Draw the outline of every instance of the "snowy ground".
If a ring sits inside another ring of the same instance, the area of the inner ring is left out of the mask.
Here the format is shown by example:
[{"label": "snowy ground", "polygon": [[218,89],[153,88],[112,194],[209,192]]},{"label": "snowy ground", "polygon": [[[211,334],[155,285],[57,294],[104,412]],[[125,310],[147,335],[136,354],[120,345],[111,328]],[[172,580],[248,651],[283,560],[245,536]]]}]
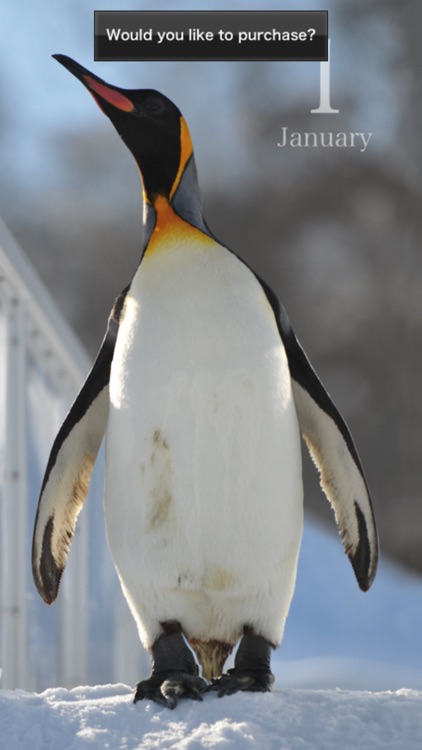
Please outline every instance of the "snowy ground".
[{"label": "snowy ground", "polygon": [[220,699],[213,694],[207,694],[202,703],[183,701],[174,711],[149,703],[131,704],[131,689],[123,685],[109,685],[98,687],[80,687],[69,691],[61,688],[50,689],[41,694],[32,694],[21,691],[0,691],[0,743],[3,750],[125,750],[146,749],[197,750],[204,748],[283,750],[409,750],[420,750],[422,746],[422,692],[403,689],[396,692],[373,693],[360,691],[277,689],[271,694],[241,694]]},{"label": "snowy ground", "polygon": [[[0,750],[133,750],[137,748],[182,750],[263,748],[271,750],[422,750],[422,659],[420,625],[422,614],[422,582],[382,561],[379,574],[372,590],[364,595],[358,590],[338,540],[317,527],[308,525],[305,534],[296,592],[282,648],[273,655],[272,666],[276,676],[276,687],[273,693],[262,695],[242,694],[220,699],[208,693],[201,704],[183,700],[173,712],[151,703],[131,704],[132,688],[122,684],[66,689],[53,687],[40,693],[0,689]],[[138,680],[142,675],[136,670],[124,680]],[[37,648],[45,662],[44,647]]]},{"label": "snowy ground", "polygon": [[[54,687],[39,693],[0,689],[0,750],[106,750],[165,749],[179,750],[264,748],[271,750],[422,750],[422,658],[420,624],[422,616],[422,581],[383,562],[373,589],[365,596],[358,590],[338,539],[309,524],[305,531],[296,594],[288,621],[283,645],[273,656],[272,667],[277,679],[274,693],[262,695],[242,694],[220,699],[208,693],[201,704],[184,700],[173,712],[151,703],[131,704],[132,688],[122,684],[67,689]],[[135,667],[133,675],[127,674],[124,679],[134,682],[143,675]],[[46,661],[44,646],[38,644],[39,657]]]}]

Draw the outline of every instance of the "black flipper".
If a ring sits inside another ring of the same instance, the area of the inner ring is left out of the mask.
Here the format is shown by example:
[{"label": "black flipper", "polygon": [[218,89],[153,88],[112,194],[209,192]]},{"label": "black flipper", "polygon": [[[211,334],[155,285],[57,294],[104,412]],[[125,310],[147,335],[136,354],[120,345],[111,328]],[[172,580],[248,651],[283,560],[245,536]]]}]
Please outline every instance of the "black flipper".
[{"label": "black flipper", "polygon": [[127,289],[117,298],[109,319],[107,331],[96,359],[88,376],[57,435],[50,454],[40,494],[34,529],[32,553],[32,564],[34,580],[39,593],[46,603],[51,604],[56,599],[62,574],[64,570],[78,514],[85,500],[94,463],[106,428],[109,404],[109,394],[108,390],[110,371],[118,329],[120,316]]},{"label": "black flipper", "polygon": [[351,434],[345,422],[315,372],[293,331],[286,312],[271,289],[260,279],[261,283],[274,312],[281,337],[286,351],[292,382],[293,394],[301,433],[320,475],[321,486],[333,508],[337,525],[347,554],[351,562],[360,588],[365,591],[369,588],[375,576],[378,558],[377,531],[368,488],[361,463]]}]

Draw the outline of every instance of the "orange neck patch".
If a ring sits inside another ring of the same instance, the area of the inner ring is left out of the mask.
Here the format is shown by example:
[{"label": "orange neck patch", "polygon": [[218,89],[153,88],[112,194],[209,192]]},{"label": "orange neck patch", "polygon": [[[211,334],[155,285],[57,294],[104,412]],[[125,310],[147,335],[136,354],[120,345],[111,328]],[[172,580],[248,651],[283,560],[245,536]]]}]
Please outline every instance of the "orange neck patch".
[{"label": "orange neck patch", "polygon": [[155,200],[153,206],[156,212],[157,219],[156,220],[156,224],[154,229],[154,233],[161,234],[164,232],[168,232],[173,230],[181,220],[175,213],[168,200],[163,196],[158,196]]},{"label": "orange neck patch", "polygon": [[156,213],[156,223],[145,251],[145,255],[150,257],[162,251],[171,251],[180,244],[186,247],[192,242],[195,246],[207,244],[215,244],[214,240],[176,214],[172,206],[164,196],[157,196],[153,203],[153,207]]}]

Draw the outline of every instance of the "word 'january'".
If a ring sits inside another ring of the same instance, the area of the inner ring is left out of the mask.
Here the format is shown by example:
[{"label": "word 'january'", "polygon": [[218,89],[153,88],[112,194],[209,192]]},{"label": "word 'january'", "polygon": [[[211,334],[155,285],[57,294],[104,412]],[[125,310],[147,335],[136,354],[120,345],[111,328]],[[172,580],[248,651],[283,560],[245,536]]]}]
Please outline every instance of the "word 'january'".
[{"label": "word 'january'", "polygon": [[355,148],[360,146],[360,152],[365,152],[373,132],[340,132],[336,133],[330,132],[302,132],[294,131],[290,133],[288,126],[282,126],[282,141],[278,142],[277,146],[281,148],[288,146],[295,148],[303,148],[316,147],[320,146],[326,148]]}]

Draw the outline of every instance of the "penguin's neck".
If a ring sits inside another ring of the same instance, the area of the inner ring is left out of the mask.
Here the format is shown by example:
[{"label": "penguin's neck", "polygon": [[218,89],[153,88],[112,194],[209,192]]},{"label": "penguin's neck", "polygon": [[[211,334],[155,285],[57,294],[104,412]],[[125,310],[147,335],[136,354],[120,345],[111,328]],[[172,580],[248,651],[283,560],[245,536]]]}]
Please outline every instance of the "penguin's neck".
[{"label": "penguin's neck", "polygon": [[187,163],[179,182],[171,198],[160,195],[151,197],[144,193],[144,207],[143,218],[144,240],[143,252],[144,254],[154,234],[162,233],[169,230],[179,218],[208,235],[210,234],[202,215],[201,198],[193,154]]}]

